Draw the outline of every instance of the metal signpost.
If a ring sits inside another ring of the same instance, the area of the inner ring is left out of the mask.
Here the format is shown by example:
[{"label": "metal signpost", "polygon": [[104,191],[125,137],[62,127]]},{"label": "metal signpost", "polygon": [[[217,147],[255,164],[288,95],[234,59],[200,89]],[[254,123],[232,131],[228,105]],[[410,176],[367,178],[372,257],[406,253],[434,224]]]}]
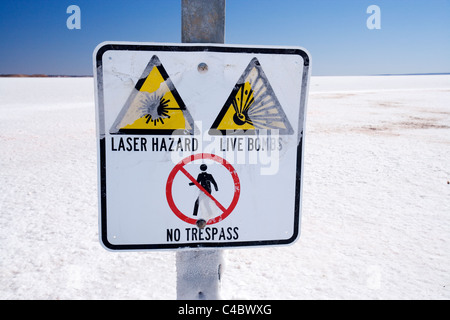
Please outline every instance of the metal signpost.
[{"label": "metal signpost", "polygon": [[[220,292],[221,276],[223,261],[223,254],[220,249],[211,250],[178,251],[176,255],[177,281],[177,299],[182,300],[205,299],[212,300],[216,300],[220,298]],[[225,39],[225,0],[182,0],[182,43],[224,43]],[[204,73],[208,71],[206,63],[201,62],[198,66],[199,72]]]},{"label": "metal signpost", "polygon": [[309,56],[303,48],[293,47],[241,46],[223,44],[225,0],[184,0],[182,4],[183,36],[183,44],[111,42],[99,44],[94,53],[99,161],[100,239],[103,246],[110,251],[177,249],[177,299],[219,299],[221,267],[223,260],[221,250],[225,248],[292,244],[300,235],[300,225],[305,110],[309,78]]}]

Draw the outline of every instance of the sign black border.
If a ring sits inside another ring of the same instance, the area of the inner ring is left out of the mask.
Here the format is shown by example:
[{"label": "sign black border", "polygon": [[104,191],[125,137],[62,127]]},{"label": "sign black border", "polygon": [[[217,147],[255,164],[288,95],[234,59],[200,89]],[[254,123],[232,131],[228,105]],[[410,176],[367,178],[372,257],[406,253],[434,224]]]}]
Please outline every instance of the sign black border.
[{"label": "sign black border", "polygon": [[[100,178],[100,238],[101,242],[107,249],[115,251],[134,251],[193,248],[215,248],[288,245],[294,242],[300,237],[300,214],[301,200],[302,156],[304,145],[304,131],[300,133],[297,149],[296,170],[296,182],[294,214],[294,231],[292,237],[288,239],[276,240],[247,241],[229,242],[206,242],[159,244],[128,244],[120,245],[112,244],[108,241],[107,234],[107,203],[106,199],[107,195],[106,180],[106,146],[104,133],[100,127],[100,135],[98,148],[100,159],[99,168]],[[108,51],[112,50],[117,51],[152,51],[159,52],[163,51],[176,52],[203,52],[264,54],[299,55],[303,58],[304,64],[304,69],[302,77],[302,93],[299,108],[303,108],[306,113],[306,92],[308,87],[310,59],[308,53],[299,48],[253,47],[238,46],[226,45],[226,46],[207,44],[186,45],[168,44],[107,43],[99,45],[94,54],[94,63],[96,79],[95,85],[98,99],[97,102],[98,122],[104,122],[103,76],[102,59],[103,55]],[[303,119],[298,119],[301,121],[298,125],[303,125]]]}]

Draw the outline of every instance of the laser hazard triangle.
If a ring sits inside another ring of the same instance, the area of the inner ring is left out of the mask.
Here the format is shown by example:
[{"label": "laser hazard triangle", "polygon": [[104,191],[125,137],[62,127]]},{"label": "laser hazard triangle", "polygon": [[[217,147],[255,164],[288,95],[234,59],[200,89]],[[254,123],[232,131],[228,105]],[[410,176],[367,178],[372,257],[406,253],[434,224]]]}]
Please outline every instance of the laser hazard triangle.
[{"label": "laser hazard triangle", "polygon": [[238,81],[235,86],[209,131],[211,135],[231,134],[240,132],[244,133],[256,133],[263,128],[269,132],[272,130],[278,130],[278,134],[283,135],[288,135],[293,134],[293,129],[276,96],[257,58],[253,58]]},{"label": "laser hazard triangle", "polygon": [[110,134],[138,134],[169,135],[177,131],[178,134],[194,134],[194,123],[190,114],[163,66],[155,54],[151,59],[125,104],[116,119],[110,130]]}]

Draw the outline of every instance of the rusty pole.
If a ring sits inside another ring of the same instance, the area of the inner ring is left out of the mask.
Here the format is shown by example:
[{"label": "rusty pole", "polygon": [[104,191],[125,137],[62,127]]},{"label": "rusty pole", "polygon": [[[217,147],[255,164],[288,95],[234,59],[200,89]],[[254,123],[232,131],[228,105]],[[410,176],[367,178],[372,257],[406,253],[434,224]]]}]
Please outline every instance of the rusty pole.
[{"label": "rusty pole", "polygon": [[182,0],[182,43],[224,43],[225,39],[225,0]]}]

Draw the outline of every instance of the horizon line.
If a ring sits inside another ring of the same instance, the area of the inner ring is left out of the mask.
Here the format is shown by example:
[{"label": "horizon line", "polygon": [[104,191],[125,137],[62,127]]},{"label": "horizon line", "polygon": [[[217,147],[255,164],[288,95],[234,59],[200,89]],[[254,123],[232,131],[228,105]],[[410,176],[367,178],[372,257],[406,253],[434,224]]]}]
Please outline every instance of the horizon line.
[{"label": "horizon line", "polygon": [[[0,77],[5,78],[77,78],[88,77],[92,79],[93,75],[67,75],[63,74],[59,75],[51,74],[0,74]],[[394,73],[372,74],[350,75],[327,75],[323,74],[319,75],[310,75],[313,76],[335,76],[339,77],[339,76],[343,77],[360,76],[397,76],[420,75],[450,75],[450,72],[437,72],[433,73]]]}]

